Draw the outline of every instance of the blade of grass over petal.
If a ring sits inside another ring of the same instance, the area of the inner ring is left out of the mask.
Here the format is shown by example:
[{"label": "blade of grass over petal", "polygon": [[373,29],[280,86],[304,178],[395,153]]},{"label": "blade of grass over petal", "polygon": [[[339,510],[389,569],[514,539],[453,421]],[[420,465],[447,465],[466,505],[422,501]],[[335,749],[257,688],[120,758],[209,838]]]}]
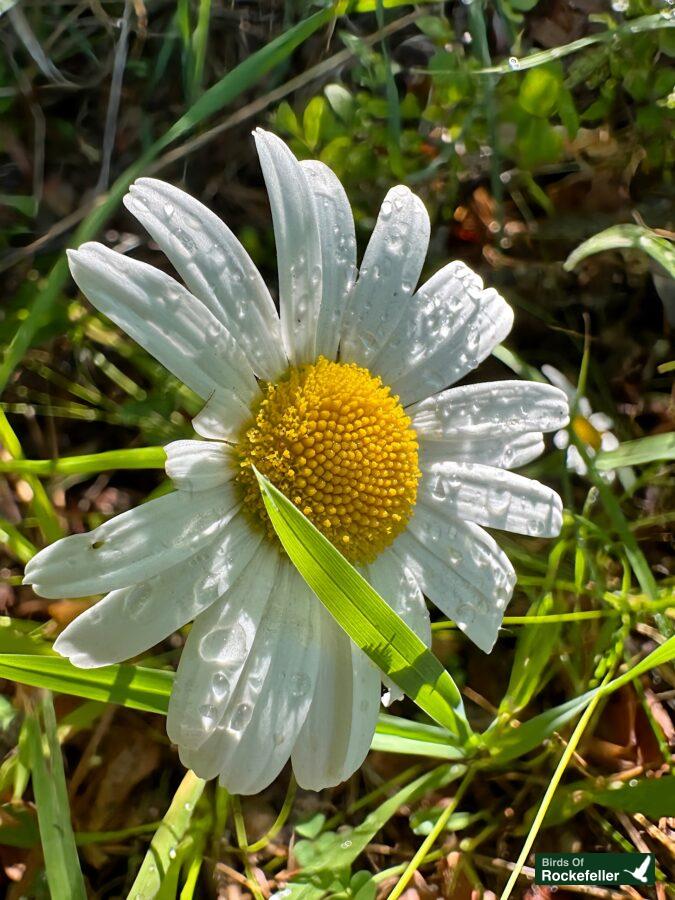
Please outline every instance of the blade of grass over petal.
[{"label": "blade of grass over petal", "polygon": [[137,876],[128,896],[129,900],[149,900],[156,897],[170,868],[177,856],[177,846],[183,839],[190,824],[195,807],[203,792],[206,782],[189,770],[177,790],[167,811],[152,840]]},{"label": "blade of grass over petal", "polygon": [[55,715],[51,697],[48,693],[43,693],[39,698],[36,709],[29,711],[26,720],[27,738],[34,795],[47,879],[52,897],[73,900],[86,900],[86,892],[80,866],[70,818],[70,811],[61,750],[57,735]]},{"label": "blade of grass over petal", "polygon": [[131,708],[166,715],[174,676],[172,672],[124,664],[103,667],[98,669],[77,669],[69,660],[56,656],[16,654],[0,654],[0,677],[20,683],[94,700],[115,703]]},{"label": "blade of grass over petal", "polygon": [[[290,28],[256,52],[252,54],[210,88],[156,141],[129,167],[119,177],[82,222],[74,236],[70,246],[75,247],[94,238],[117,208],[132,181],[143,173],[146,168],[167,146],[228,105],[263,76],[290,56],[293,51],[317,30],[334,18],[334,11],[329,8],[321,10]],[[64,254],[53,267],[44,285],[36,295],[28,315],[18,328],[6,350],[0,368],[0,393],[5,388],[14,369],[29,348],[34,336],[43,324],[48,313],[68,282],[69,272]]]},{"label": "blade of grass over petal", "polygon": [[621,224],[609,228],[593,236],[585,241],[570,254],[563,265],[566,270],[570,271],[584,259],[593,254],[615,249],[638,249],[647,253],[669,273],[671,277],[675,278],[675,246],[665,238],[661,237],[650,229],[636,224]]},{"label": "blade of grass over petal", "polygon": [[463,744],[472,732],[465,717],[461,695],[452,678],[418,637],[337,550],[287,498],[262,475],[256,471],[266,509],[284,548],[302,576],[343,629],[382,671],[386,674],[434,720],[446,728]]}]

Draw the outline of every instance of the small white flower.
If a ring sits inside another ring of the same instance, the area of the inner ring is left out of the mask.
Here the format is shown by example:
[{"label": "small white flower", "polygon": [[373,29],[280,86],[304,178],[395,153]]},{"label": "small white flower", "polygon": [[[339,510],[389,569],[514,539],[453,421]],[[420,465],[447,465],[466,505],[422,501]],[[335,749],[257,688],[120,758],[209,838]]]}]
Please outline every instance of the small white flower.
[{"label": "small white flower", "polygon": [[[603,412],[593,412],[588,398],[581,396],[576,403],[576,415],[569,426],[584,445],[589,456],[594,457],[598,450],[614,450],[620,445],[615,434],[611,431],[613,420]],[[568,429],[561,429],[554,434],[553,441],[556,447],[565,451],[566,467],[570,470],[583,477],[587,475],[587,467],[576,446],[571,443]],[[542,372],[549,381],[563,391],[568,398],[570,405],[574,403],[578,391],[562,372],[550,365],[543,365]],[[600,472],[602,479],[611,482],[616,477],[614,471]]]},{"label": "small white flower", "polygon": [[513,315],[505,301],[460,261],[447,264],[416,291],[428,244],[430,225],[423,203],[405,187],[393,187],[384,201],[357,278],[354,224],[346,195],[335,175],[319,161],[298,162],[282,140],[259,130],[255,136],[271,203],[278,257],[280,316],[258,271],[231,231],[203,205],[169,184],[142,177],[124,200],[169,258],[187,287],[157,269],[90,242],[69,255],[73,278],[90,300],[206,402],[193,424],[201,439],[168,444],[166,470],[178,490],[116,517],[93,531],[65,538],[39,553],[26,567],[26,582],[45,598],[107,596],[71,623],[54,646],[80,668],[113,664],[145,651],[194,619],[180,662],[166,725],[184,764],[206,779],[217,775],[230,792],[251,794],[271,783],[290,756],[299,785],[312,790],[338,784],[357,769],[369,749],[378,714],[381,675],[332,619],[281,550],[266,518],[251,463],[272,479],[345,554],[428,645],[431,637],[425,594],[483,650],[490,652],[515,583],[514,569],[485,527],[544,537],[558,535],[562,520],[561,500],[552,489],[509,471],[543,452],[542,433],[562,428],[568,420],[567,397],[551,384],[506,381],[446,389],[473,370],[510,331]]}]

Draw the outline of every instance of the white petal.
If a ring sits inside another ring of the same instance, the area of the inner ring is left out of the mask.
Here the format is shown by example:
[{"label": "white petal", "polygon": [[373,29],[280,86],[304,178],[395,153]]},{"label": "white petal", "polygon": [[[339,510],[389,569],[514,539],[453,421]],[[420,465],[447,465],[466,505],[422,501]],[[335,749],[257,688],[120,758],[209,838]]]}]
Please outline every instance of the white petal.
[{"label": "white petal", "polygon": [[317,599],[320,610],[320,636],[321,658],[316,686],[309,712],[292,752],[293,769],[298,783],[303,789],[316,791],[339,784],[351,776],[362,763],[369,749],[375,729],[379,710],[380,688],[380,673],[367,657],[351,640]]},{"label": "white petal", "polygon": [[483,290],[481,279],[461,262],[453,262],[444,267],[423,285],[407,306],[403,317],[378,356],[373,360],[371,368],[399,395],[406,406],[438,392],[459,380],[478,365],[509,332],[513,321],[513,311],[494,289]]},{"label": "white petal", "polygon": [[555,433],[553,440],[554,445],[559,449],[564,449],[568,447],[569,443],[569,435],[566,430],[562,430]]},{"label": "white petal", "polygon": [[211,490],[229,481],[236,474],[235,459],[233,448],[226,444],[211,441],[179,440],[164,446],[167,457],[165,468],[167,474],[178,489],[189,491]]},{"label": "white petal", "polygon": [[416,431],[428,440],[490,438],[518,435],[530,432],[550,432],[563,427],[569,422],[569,408],[566,395],[559,389],[547,383],[515,381],[490,382],[453,388],[419,402],[407,410]]},{"label": "white petal", "polygon": [[[280,554],[264,540],[240,576],[220,599],[195,620],[182,653],[168,711],[167,730],[170,739],[182,748],[198,748],[216,730],[244,668],[266,610],[280,569]],[[212,714],[206,716],[200,706],[213,706]],[[218,773],[217,766],[208,777]]]},{"label": "white petal", "polygon": [[432,510],[419,501],[407,531],[396,541],[395,550],[402,555],[429,598],[469,636],[484,652],[491,652],[505,608],[511,597],[516,578],[512,565],[491,536],[476,524],[455,519],[446,509]]},{"label": "white petal", "polygon": [[340,181],[328,167],[319,161],[312,160],[300,162],[314,196],[321,246],[322,270],[322,287],[321,304],[318,319],[315,354],[332,360],[336,358],[343,316],[356,278],[356,245],[354,221],[348,199]]},{"label": "white petal", "polygon": [[365,576],[371,585],[429,648],[431,644],[431,629],[429,613],[419,586],[413,574],[392,548],[389,548],[378,556],[376,560],[368,565]]},{"label": "white petal", "polygon": [[24,582],[32,584],[36,593],[47,598],[82,597],[129,586],[148,579],[191,556],[229,521],[238,509],[239,497],[229,483],[212,491],[193,494],[177,492],[157,498],[113,518],[92,531],[63,538],[38,553],[26,566]]},{"label": "white petal", "polygon": [[602,412],[596,412],[591,414],[588,418],[589,423],[600,433],[605,432],[612,428],[613,424],[613,420],[609,416]]},{"label": "white petal", "polygon": [[542,374],[550,381],[552,385],[556,386],[566,394],[570,403],[575,399],[577,391],[575,387],[560,370],[551,365],[546,364],[541,367]]},{"label": "white petal", "polygon": [[232,337],[202,303],[177,282],[156,268],[124,256],[96,243],[86,243],[78,250],[68,252],[71,271],[75,281],[94,306],[110,318],[176,376],[202,398],[216,397],[226,417],[229,432],[235,436],[248,417],[251,404],[261,395],[250,365]]},{"label": "white petal", "polygon": [[433,508],[440,504],[455,516],[484,526],[532,536],[553,537],[559,534],[562,524],[562,503],[557,493],[539,482],[505,470],[478,464],[442,462],[432,464],[422,470],[418,497]]},{"label": "white petal", "polygon": [[389,338],[409,303],[423,266],[427,251],[430,229],[429,218],[422,201],[405,186],[400,185],[390,190],[382,204],[378,218],[362,261],[358,279],[343,321],[340,354],[342,360],[368,366],[382,346],[386,346]]},{"label": "white petal", "polygon": [[601,450],[606,451],[617,449],[619,445],[619,440],[611,431],[607,431],[601,435]]},{"label": "white petal", "polygon": [[427,440],[426,436],[421,438],[419,443],[420,465],[427,466],[432,463],[450,460],[457,462],[473,462],[500,468],[512,469],[525,465],[538,457],[544,452],[545,447],[542,432],[534,432],[519,435],[511,439],[500,437],[492,439],[488,438],[473,439],[461,438],[450,440]]},{"label": "white petal", "polygon": [[201,613],[226,592],[250,561],[263,535],[252,530],[246,514],[240,513],[224,528],[225,532],[189,558],[146,581],[110,593],[99,602],[76,618],[57,639],[53,648],[79,668],[92,668],[120,662],[148,650]]},{"label": "white petal", "polygon": [[294,568],[273,549],[263,543],[264,553],[272,559],[271,580],[269,564],[257,556],[241,580],[245,582],[222,604],[216,604],[195,622],[182,657],[166,723],[170,737],[179,744],[182,762],[204,778],[221,772],[221,783],[233,794],[255,794],[272,781],[288,759],[311,703],[319,666],[318,603]]},{"label": "white petal", "polygon": [[266,380],[276,380],[288,368],[280,337],[280,323],[273,301],[261,276],[245,249],[227,226],[208,208],[185,192],[165,182],[149,178],[140,178],[132,185],[123,202],[148,231],[172,263],[189,289],[225,327],[241,347],[256,374]]},{"label": "white petal", "polygon": [[271,206],[277,255],[282,334],[287,356],[296,365],[314,362],[317,326],[322,293],[321,247],[314,197],[304,170],[285,143],[273,134],[257,129],[254,135]]},{"label": "white petal", "polygon": [[[371,585],[428,647],[431,646],[431,627],[429,613],[421,590],[412,572],[396,554],[392,548],[388,548],[372,563],[367,568],[365,576]],[[403,691],[385,675],[382,680],[389,690],[382,700],[385,706],[403,698]]]}]

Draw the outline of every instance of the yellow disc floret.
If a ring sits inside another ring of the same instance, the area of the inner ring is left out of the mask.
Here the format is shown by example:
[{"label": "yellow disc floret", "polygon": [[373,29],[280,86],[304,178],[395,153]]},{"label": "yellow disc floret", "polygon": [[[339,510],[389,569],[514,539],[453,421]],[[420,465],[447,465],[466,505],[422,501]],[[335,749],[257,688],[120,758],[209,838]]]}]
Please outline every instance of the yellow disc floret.
[{"label": "yellow disc floret", "polygon": [[358,564],[370,562],[405,528],[415,502],[419,477],[417,437],[400,402],[380,380],[358,365],[332,362],[322,357],[314,364],[291,369],[286,379],[265,387],[263,398],[237,447],[239,458],[238,480],[242,488],[246,507],[273,534],[251,466],[255,467],[274,483],[351,562]]}]

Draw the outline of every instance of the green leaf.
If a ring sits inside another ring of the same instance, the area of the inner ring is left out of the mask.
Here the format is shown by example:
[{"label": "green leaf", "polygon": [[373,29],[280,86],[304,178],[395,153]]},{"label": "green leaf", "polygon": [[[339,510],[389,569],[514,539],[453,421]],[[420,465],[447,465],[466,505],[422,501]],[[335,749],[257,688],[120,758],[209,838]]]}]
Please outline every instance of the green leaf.
[{"label": "green leaf", "polygon": [[436,726],[404,719],[386,714],[380,714],[371,746],[372,750],[449,760],[462,759],[466,755],[463,750],[448,742],[448,736],[445,730]]},{"label": "green leaf", "polygon": [[[545,684],[545,673],[552,655],[558,645],[561,623],[556,623],[543,630],[536,624],[524,626],[519,635],[508,687],[499,707],[499,712],[512,715],[527,706],[534,695]],[[548,614],[552,608],[552,598],[549,593],[541,600],[532,605],[528,611],[528,615],[539,616]]]},{"label": "green leaf", "polygon": [[595,235],[584,242],[570,254],[564,264],[564,268],[568,271],[572,270],[579,262],[591,255],[601,252],[617,249],[639,249],[645,252],[664,268],[671,277],[675,278],[675,248],[671,242],[655,234],[652,230],[638,224],[621,224],[609,228]]},{"label": "green leaf", "polygon": [[305,880],[321,873],[335,873],[351,865],[403,804],[410,804],[432,791],[443,788],[463,775],[467,768],[462,765],[442,765],[420,776],[397,792],[366,817],[360,825],[337,832],[325,832],[313,841],[299,841],[295,847],[295,855],[303,869],[301,878]]},{"label": "green leaf", "polygon": [[639,813],[652,819],[657,819],[671,815],[673,811],[673,799],[675,795],[675,775],[666,775],[659,778],[640,779],[634,782],[624,782],[618,781],[607,785],[606,779],[602,780],[602,787],[593,785],[589,780],[578,781],[568,785],[558,791],[548,810],[543,823],[544,827],[560,824],[572,818],[586,807],[592,804],[631,814]]},{"label": "green leaf", "polygon": [[667,461],[675,459],[675,433],[667,433],[649,436],[620,444],[615,450],[602,451],[597,454],[594,461],[597,469],[602,470],[608,470],[626,466],[640,465],[656,461]]},{"label": "green leaf", "polygon": [[315,96],[309,102],[305,108],[303,114],[303,128],[305,141],[310,149],[313,150],[317,147],[322,133],[324,121],[329,109],[328,103],[324,97],[320,96]]},{"label": "green leaf", "polygon": [[353,97],[349,90],[340,84],[335,83],[327,85],[324,89],[324,93],[333,111],[345,124],[349,124],[352,120],[355,109],[355,102]]},{"label": "green leaf", "polygon": [[174,676],[173,672],[164,671],[125,664],[108,666],[97,669],[78,669],[68,660],[55,655],[49,656],[26,654],[0,654],[0,677],[20,683],[99,701],[116,703],[127,707],[166,715]]},{"label": "green leaf", "polygon": [[183,838],[190,824],[195,807],[203,792],[206,782],[195,775],[192,771],[188,771],[179,786],[165,815],[152,840],[137,876],[128,896],[128,900],[149,900],[156,897],[173,864],[178,864],[178,845]]},{"label": "green leaf", "polygon": [[465,717],[461,695],[452,678],[419,638],[342,555],[286,497],[260,473],[256,471],[266,509],[274,528],[291,560],[310,587],[343,629],[382,671],[386,674],[434,720],[445,727],[464,744],[472,732]]},{"label": "green leaf", "polygon": [[561,76],[550,69],[541,68],[529,71],[522,80],[519,91],[518,102],[525,111],[534,116],[541,117],[549,117],[557,108],[558,98],[562,82]]},{"label": "green leaf", "polygon": [[27,738],[30,759],[31,773],[47,879],[52,897],[73,900],[86,900],[87,896],[81,871],[71,823],[68,796],[60,744],[57,737],[55,716],[51,698],[47,693],[40,697],[37,709],[28,713],[26,718]]}]

